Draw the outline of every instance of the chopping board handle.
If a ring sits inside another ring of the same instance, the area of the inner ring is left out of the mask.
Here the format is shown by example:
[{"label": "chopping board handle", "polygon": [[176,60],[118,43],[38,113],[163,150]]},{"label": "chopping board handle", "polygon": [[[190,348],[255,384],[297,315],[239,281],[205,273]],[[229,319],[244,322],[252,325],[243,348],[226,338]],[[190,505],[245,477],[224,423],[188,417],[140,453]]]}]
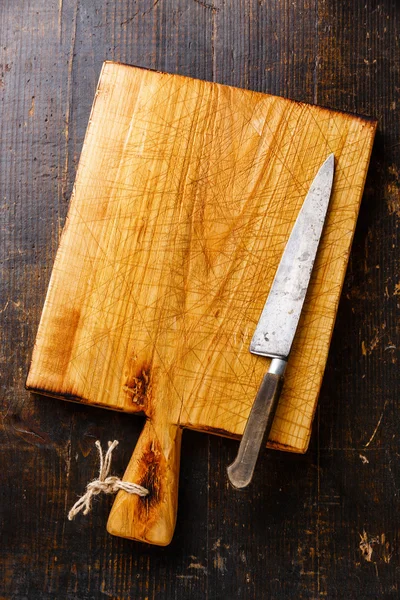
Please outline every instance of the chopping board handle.
[{"label": "chopping board handle", "polygon": [[140,497],[123,491],[119,491],[112,508],[107,525],[107,529],[110,534],[161,546],[168,545],[172,539],[176,521],[178,492],[180,454],[182,430],[178,426],[165,423],[158,425],[156,420],[147,420],[122,480],[139,484],[149,490],[148,496]]}]

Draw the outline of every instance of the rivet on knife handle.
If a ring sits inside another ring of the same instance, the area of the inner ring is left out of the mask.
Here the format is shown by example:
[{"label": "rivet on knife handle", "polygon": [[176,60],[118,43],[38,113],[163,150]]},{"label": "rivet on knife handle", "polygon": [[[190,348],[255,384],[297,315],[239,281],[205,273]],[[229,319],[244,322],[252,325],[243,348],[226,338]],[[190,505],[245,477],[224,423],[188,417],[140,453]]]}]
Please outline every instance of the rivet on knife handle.
[{"label": "rivet on knife handle", "polygon": [[273,359],[268,373],[264,376],[251,410],[239,448],[238,454],[235,460],[227,469],[230,482],[236,488],[240,489],[245,487],[251,482],[260,449],[270,432],[283,383],[283,375],[287,364],[285,360],[277,359]]},{"label": "rivet on knife handle", "polygon": [[239,489],[245,487],[250,483],[261,446],[271,427],[283,382],[283,375],[302,310],[310,279],[328,207],[333,183],[335,157],[331,153],[320,168],[313,181],[301,208],[285,248],[266,301],[251,342],[250,351],[255,354],[272,358],[271,366],[260,387],[249,416],[236,460],[228,468],[228,476],[232,484]]}]

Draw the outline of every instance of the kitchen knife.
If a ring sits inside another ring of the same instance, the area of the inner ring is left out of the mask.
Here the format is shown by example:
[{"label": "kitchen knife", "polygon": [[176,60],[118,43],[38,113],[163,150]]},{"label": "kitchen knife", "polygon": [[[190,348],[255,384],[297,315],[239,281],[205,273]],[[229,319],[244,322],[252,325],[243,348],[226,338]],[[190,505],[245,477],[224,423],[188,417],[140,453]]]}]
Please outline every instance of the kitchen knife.
[{"label": "kitchen knife", "polygon": [[259,320],[250,345],[250,353],[272,358],[269,370],[262,381],[250,413],[235,461],[227,469],[229,479],[234,488],[244,488],[250,483],[261,447],[270,431],[283,384],[285,370],[306,294],[328,207],[332,189],[334,170],[334,156],[332,153],[319,169],[304,201],[284,251],[263,310]]}]

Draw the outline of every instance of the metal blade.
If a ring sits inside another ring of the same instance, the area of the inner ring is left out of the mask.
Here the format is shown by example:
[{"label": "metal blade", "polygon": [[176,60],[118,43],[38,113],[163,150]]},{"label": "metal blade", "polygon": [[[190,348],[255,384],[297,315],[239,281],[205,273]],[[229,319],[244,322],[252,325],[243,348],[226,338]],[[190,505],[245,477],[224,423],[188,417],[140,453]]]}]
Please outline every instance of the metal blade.
[{"label": "metal blade", "polygon": [[332,153],[320,168],[310,188],[293,228],[279,265],[266,302],[251,342],[250,351],[255,354],[272,357],[288,358],[300,316],[307,290],[324,223],[332,188],[334,169],[334,157]]}]

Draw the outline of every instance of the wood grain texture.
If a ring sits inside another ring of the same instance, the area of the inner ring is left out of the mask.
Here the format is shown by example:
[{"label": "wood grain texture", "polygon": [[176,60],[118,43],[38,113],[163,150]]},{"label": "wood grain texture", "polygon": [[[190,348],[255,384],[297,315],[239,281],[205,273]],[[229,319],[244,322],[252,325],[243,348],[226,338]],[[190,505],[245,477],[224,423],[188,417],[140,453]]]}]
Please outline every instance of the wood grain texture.
[{"label": "wood grain texture", "polygon": [[[32,390],[128,412],[141,412],[157,424],[158,436],[140,443],[132,461],[143,471],[148,445],[157,444],[174,425],[230,435],[241,435],[260,383],[270,361],[249,354],[250,341],[286,243],[310,185],[325,157],[333,151],[336,158],[335,183],[328,217],[303,314],[289,362],[285,386],[270,435],[271,446],[304,453],[308,445],[312,423],[375,132],[375,122],[248,91],[108,62],[103,68],[81,156],[72,199],[38,333],[26,387]],[[121,535],[154,543],[168,544],[172,536],[169,502],[158,496],[162,516],[149,515],[142,525],[145,537],[138,536],[138,508],[146,501],[121,493],[117,505],[132,503],[130,519],[121,519],[113,509],[108,530]],[[166,487],[169,447],[162,444],[157,451],[159,486]]]},{"label": "wood grain texture", "polygon": [[[1,409],[0,430],[2,465],[0,493],[0,597],[32,600],[126,598],[167,600],[192,598],[285,599],[397,598],[399,593],[399,442],[398,313],[399,233],[397,212],[400,162],[398,93],[400,82],[398,55],[400,9],[397,1],[255,1],[214,2],[215,10],[193,1],[160,0],[153,9],[153,1],[101,0],[36,0],[30,3],[0,2],[1,49],[0,92],[1,275]],[[225,467],[235,456],[238,442],[187,430],[183,434],[178,519],[174,541],[165,549],[137,544],[107,534],[104,527],[113,499],[99,497],[90,516],[69,524],[65,514],[98,470],[94,440],[121,439],[111,470],[122,476],[142,427],[142,418],[30,395],[24,385],[39,320],[64,219],[101,66],[106,58],[267,92],[379,118],[379,125],[308,453],[301,455],[267,451],[260,461],[253,486],[240,496],[225,486]],[[384,534],[393,554],[387,563],[381,554],[385,547],[376,543],[369,563],[358,548],[364,529],[371,540]]]},{"label": "wood grain texture", "polygon": [[179,426],[172,424],[166,425],[165,421],[147,420],[124,476],[125,481],[141,481],[143,486],[149,491],[149,495],[143,498],[126,493],[118,494],[108,521],[107,530],[112,534],[163,546],[170,544],[174,533],[177,513],[179,470],[182,431]]},{"label": "wood grain texture", "polygon": [[154,419],[162,411],[166,423],[232,435],[241,435],[254,397],[269,361],[249,354],[248,347],[294,221],[316,172],[328,154],[334,152],[337,162],[332,200],[304,312],[289,363],[285,389],[271,435],[271,445],[303,453],[308,445],[312,418],[321,382],[374,135],[375,124],[358,118],[255,93],[106,62],[100,81],[79,166],[69,214],[50,284],[27,383],[30,389],[128,412],[141,412]]}]

